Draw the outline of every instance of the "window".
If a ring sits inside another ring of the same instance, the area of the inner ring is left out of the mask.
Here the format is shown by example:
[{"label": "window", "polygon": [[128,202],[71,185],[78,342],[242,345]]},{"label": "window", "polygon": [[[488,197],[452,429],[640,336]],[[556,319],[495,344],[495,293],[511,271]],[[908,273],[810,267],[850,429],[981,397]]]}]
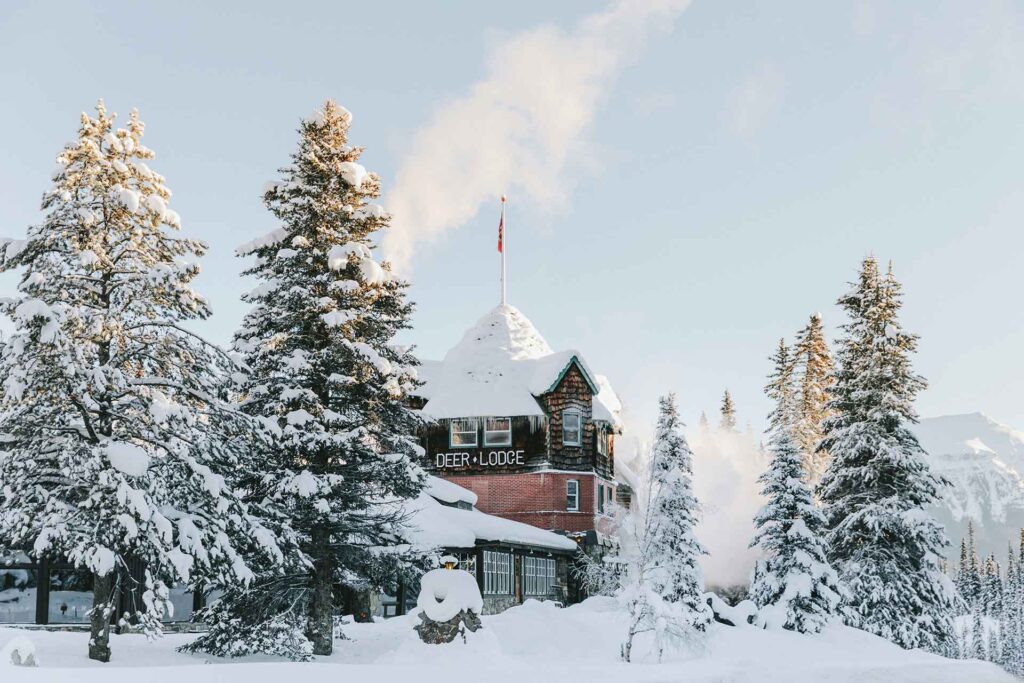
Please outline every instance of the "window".
[{"label": "window", "polygon": [[566,483],[566,492],[567,498],[566,509],[569,511],[579,511],[579,480],[568,480]]},{"label": "window", "polygon": [[484,446],[510,446],[512,442],[511,433],[511,418],[506,417],[502,418],[486,418],[484,429]]},{"label": "window", "polygon": [[467,572],[476,578],[477,574],[476,566],[477,566],[475,554],[457,554],[458,564],[457,568]]},{"label": "window", "polygon": [[608,452],[608,436],[604,429],[598,429],[595,436],[597,444],[597,451],[599,455],[607,456]]},{"label": "window", "polygon": [[529,596],[546,596],[551,592],[551,588],[556,584],[555,576],[556,560],[549,558],[525,557],[524,562],[524,584],[525,594]]},{"label": "window", "polygon": [[606,486],[607,503],[607,507],[610,511],[613,503],[614,497],[614,492],[612,486]]},{"label": "window", "polygon": [[562,418],[563,444],[571,446],[580,446],[582,443],[582,417],[581,413],[573,409],[563,411]]},{"label": "window", "polygon": [[597,507],[599,513],[604,513],[605,509],[605,488],[603,484],[598,484]]},{"label": "window", "polygon": [[479,423],[476,418],[464,418],[462,419],[453,419],[450,423],[450,446],[475,447],[478,445],[478,431]]},{"label": "window", "polygon": [[494,595],[507,595],[512,593],[512,559],[509,553],[485,550],[483,554],[484,574],[484,593]]}]

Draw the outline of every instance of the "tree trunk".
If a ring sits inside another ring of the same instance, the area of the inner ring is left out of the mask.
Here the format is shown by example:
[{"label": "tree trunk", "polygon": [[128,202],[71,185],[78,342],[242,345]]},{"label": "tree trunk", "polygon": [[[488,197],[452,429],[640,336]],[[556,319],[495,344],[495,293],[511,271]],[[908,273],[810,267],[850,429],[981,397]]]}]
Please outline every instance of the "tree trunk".
[{"label": "tree trunk", "polygon": [[94,600],[93,609],[90,616],[90,637],[88,653],[89,658],[101,662],[109,662],[111,653],[109,642],[110,634],[110,618],[116,602],[115,571],[110,571],[105,576],[94,575]]},{"label": "tree trunk", "polygon": [[314,534],[314,568],[312,578],[312,591],[308,624],[308,636],[313,646],[313,653],[317,655],[331,655],[333,650],[333,610],[332,587],[334,577],[333,560],[330,556],[328,534],[324,532]]}]

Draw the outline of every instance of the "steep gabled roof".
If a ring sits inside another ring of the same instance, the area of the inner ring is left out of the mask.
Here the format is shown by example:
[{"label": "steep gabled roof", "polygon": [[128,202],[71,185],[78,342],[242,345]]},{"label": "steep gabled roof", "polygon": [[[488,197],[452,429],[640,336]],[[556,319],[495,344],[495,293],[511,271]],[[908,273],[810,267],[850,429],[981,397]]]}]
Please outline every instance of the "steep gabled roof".
[{"label": "steep gabled roof", "polygon": [[425,400],[424,414],[437,419],[476,416],[543,416],[544,412],[536,398],[553,390],[572,366],[578,367],[594,394],[593,417],[618,426],[618,416],[621,406],[606,378],[592,372],[577,350],[554,352],[530,321],[516,308],[503,304],[490,311],[465,333],[459,343],[447,352],[443,361],[423,361],[419,374],[424,384],[416,393]]}]

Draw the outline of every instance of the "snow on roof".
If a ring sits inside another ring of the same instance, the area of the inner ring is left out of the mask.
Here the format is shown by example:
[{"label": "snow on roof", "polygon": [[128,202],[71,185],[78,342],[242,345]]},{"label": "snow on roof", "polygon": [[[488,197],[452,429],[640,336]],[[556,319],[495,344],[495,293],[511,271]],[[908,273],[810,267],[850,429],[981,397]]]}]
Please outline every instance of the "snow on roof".
[{"label": "snow on roof", "polygon": [[621,405],[607,379],[590,371],[580,353],[574,350],[554,352],[530,321],[515,307],[501,304],[481,318],[445,356],[444,361],[423,361],[418,374],[425,384],[416,392],[427,401],[423,411],[428,416],[441,419],[471,416],[543,416],[544,412],[535,397],[551,391],[571,364],[575,363],[595,391],[593,417],[619,426],[618,417]]},{"label": "snow on roof", "polygon": [[[468,510],[444,505],[439,501],[454,502],[446,499],[454,495],[461,495],[466,503],[470,497],[475,502],[476,496],[462,487],[429,475],[427,485],[417,499],[406,503],[410,529],[406,532],[407,541],[421,549],[444,548],[473,548],[477,541],[503,542],[564,551],[573,551],[577,547],[575,542],[561,535],[525,524],[487,514],[475,509]],[[435,499],[434,494],[439,492],[441,497]]]},{"label": "snow on roof", "polygon": [[426,484],[424,488],[428,495],[444,503],[453,504],[460,502],[466,503],[470,505],[476,505],[478,498],[477,494],[467,489],[447,480],[432,475],[428,475]]}]

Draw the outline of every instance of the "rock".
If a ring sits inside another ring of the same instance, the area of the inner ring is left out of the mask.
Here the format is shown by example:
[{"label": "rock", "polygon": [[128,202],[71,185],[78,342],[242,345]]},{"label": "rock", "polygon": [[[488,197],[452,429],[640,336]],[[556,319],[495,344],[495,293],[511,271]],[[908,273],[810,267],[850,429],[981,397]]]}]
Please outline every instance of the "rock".
[{"label": "rock", "polygon": [[474,632],[483,627],[479,615],[472,611],[463,610],[450,620],[442,622],[433,621],[422,612],[418,615],[422,623],[414,627],[423,642],[429,644],[443,644],[452,642],[460,635],[465,643],[466,637],[466,631]]}]

